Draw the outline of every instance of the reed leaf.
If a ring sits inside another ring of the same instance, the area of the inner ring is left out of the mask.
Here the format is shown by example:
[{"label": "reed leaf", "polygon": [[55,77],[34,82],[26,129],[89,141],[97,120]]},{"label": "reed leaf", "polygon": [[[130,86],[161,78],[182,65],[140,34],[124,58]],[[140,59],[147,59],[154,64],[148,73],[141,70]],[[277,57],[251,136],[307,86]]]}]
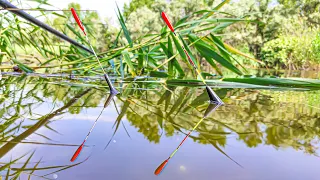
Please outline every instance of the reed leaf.
[{"label": "reed leaf", "polygon": [[133,47],[133,42],[130,36],[130,34],[126,26],[125,21],[118,6],[117,4],[117,6],[118,13],[117,16],[119,21],[122,28],[124,32],[124,34],[131,48]]},{"label": "reed leaf", "polygon": [[[204,42],[204,41],[201,40],[197,42],[196,41],[195,46],[199,52],[202,56],[206,57],[207,60],[213,59],[226,68],[231,71],[239,75],[242,75],[242,72],[235,66],[230,62],[221,56],[217,53],[215,51],[212,47]],[[198,38],[198,37],[194,35],[189,35],[189,39],[193,42],[194,42],[199,39]],[[212,62],[208,61],[210,65]]]}]

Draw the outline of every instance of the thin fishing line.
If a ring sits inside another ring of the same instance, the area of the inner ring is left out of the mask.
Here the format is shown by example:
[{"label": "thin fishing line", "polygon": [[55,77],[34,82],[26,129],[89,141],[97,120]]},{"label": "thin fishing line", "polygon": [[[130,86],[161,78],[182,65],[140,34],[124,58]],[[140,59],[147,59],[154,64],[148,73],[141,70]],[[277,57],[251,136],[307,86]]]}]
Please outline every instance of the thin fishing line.
[{"label": "thin fishing line", "polygon": [[[69,10],[62,10],[46,9],[30,9],[14,8],[1,8],[0,11],[6,11],[4,10],[11,11],[23,11],[21,10],[26,11],[46,11],[50,12],[48,11],[54,11],[52,12],[56,11],[69,12]],[[97,12],[97,10],[76,10],[79,11],[92,11]]]},{"label": "thin fishing line", "polygon": [[100,112],[100,113],[96,119],[94,123],[86,137],[84,141],[86,141],[88,138],[90,134],[94,128],[96,124],[103,112],[105,108],[103,106],[103,108]]}]

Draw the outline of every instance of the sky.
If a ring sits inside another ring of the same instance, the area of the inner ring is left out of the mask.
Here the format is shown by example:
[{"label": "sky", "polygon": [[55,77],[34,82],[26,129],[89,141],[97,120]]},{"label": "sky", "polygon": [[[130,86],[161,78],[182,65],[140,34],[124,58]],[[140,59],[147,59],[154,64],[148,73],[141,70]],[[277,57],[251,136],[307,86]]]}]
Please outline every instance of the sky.
[{"label": "sky", "polygon": [[[62,9],[67,7],[68,4],[72,2],[79,3],[81,6],[83,10],[96,10],[102,19],[109,18],[111,23],[115,23],[116,20],[117,22],[116,11],[115,13],[116,7],[116,3],[118,4],[120,9],[122,9],[124,4],[125,3],[129,4],[130,0],[49,0],[48,3],[52,5],[58,9]],[[26,0],[21,0],[21,4],[22,3],[24,7],[32,8],[33,4]],[[26,2],[26,4],[23,3]]]},{"label": "sky", "polygon": [[49,0],[49,3],[53,5],[58,8],[66,8],[69,3],[74,2],[79,3],[84,10],[97,10],[97,11],[102,18],[108,17],[112,17],[115,18],[116,16],[115,9],[116,11],[116,2],[122,10],[124,3],[129,3],[130,0]]}]

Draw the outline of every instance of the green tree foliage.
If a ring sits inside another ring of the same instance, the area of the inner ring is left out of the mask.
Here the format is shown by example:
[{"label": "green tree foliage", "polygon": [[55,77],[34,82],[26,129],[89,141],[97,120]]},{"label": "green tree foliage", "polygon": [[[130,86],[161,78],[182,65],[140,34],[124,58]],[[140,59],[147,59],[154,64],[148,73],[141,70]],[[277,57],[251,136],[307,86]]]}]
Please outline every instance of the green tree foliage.
[{"label": "green tree foliage", "polygon": [[[77,3],[70,3],[66,10],[71,8],[71,7],[75,8],[78,12],[77,12],[81,19],[88,32],[91,37],[91,43],[100,51],[104,51],[110,49],[113,45],[115,41],[119,29],[113,26],[109,23],[109,19],[101,20],[101,19],[96,11],[81,11],[81,5]],[[68,35],[70,37],[79,39],[77,34],[70,30],[70,27],[73,27],[78,33],[80,28],[78,28],[74,19],[71,13],[67,11],[63,11],[63,14],[59,16],[52,20],[47,20],[49,24],[52,24],[52,26]],[[61,43],[62,41],[56,37],[52,36],[55,40]],[[66,24],[72,24],[69,28]],[[87,42],[82,42],[85,43]]]},{"label": "green tree foliage", "polygon": [[310,24],[311,25],[320,25],[320,1],[316,0],[278,0],[280,4],[284,5],[285,8],[292,14],[298,14],[304,17],[306,17],[306,19]]},{"label": "green tree foliage", "polygon": [[146,6],[147,8],[151,8],[151,5],[157,0],[132,0],[129,4],[128,6],[128,4],[124,4],[124,11],[123,13],[125,17],[129,17],[130,14],[140,8]]},{"label": "green tree foliage", "polygon": [[153,3],[141,3],[134,0],[130,4],[130,8],[132,6],[133,11],[129,8],[124,7],[124,13],[127,14],[127,24],[128,28],[132,33],[133,38],[136,39],[144,35],[149,34],[158,33],[164,25],[160,15],[162,11],[165,11],[168,15],[173,24],[174,24],[183,17],[187,15],[191,15],[193,13],[197,11],[206,9],[208,10],[213,8],[213,0],[173,0],[169,2],[165,0],[155,0],[149,1]]},{"label": "green tree foliage", "polygon": [[303,34],[298,36],[296,35],[289,35],[281,36],[274,40],[267,42],[264,46],[262,50],[262,58],[268,62],[268,66],[273,67],[287,68],[291,69],[296,70],[300,68],[309,68],[311,65],[320,63],[319,55],[320,55],[318,47],[318,41],[317,36],[313,33],[314,34],[308,33],[310,34]]},{"label": "green tree foliage", "polygon": [[307,67],[318,62],[316,57],[318,52],[309,48],[315,38],[315,34],[319,31],[319,27],[316,22],[311,22],[312,20],[317,21],[317,16],[320,15],[319,10],[318,1],[310,0],[281,0],[277,1],[269,0],[240,0],[232,2],[225,7],[225,10],[239,16],[246,16],[256,21],[257,22],[241,23],[237,23],[224,31],[226,34],[231,32],[231,36],[226,36],[224,39],[233,45],[241,49],[246,49],[257,58],[267,62],[270,67],[277,66],[284,68],[290,68],[294,69]]},{"label": "green tree foliage", "polygon": [[316,37],[312,42],[312,48],[313,52],[317,52],[316,55],[316,56],[319,62],[320,60],[320,31],[316,36]]},{"label": "green tree foliage", "polygon": [[280,32],[282,23],[284,18],[280,15],[281,9],[279,6],[274,5],[274,1],[270,0],[241,0],[232,2],[225,7],[225,11],[230,12],[237,16],[244,16],[248,17],[254,21],[247,23],[241,23],[234,25],[224,32],[228,33],[229,31],[233,33],[227,40],[232,44],[238,46],[248,46],[249,50],[257,59],[261,59],[261,50],[265,43],[271,40],[276,38]]}]

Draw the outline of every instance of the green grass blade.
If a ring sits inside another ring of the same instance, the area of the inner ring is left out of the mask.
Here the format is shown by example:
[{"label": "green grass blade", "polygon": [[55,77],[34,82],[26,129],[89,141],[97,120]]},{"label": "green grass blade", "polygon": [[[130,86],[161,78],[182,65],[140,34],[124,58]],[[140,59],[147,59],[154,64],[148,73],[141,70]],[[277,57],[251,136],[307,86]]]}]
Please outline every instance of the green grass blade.
[{"label": "green grass blade", "polygon": [[214,8],[213,9],[213,10],[217,10],[221,9],[224,5],[230,2],[230,0],[225,0],[219,4]]},{"label": "green grass blade", "polygon": [[[172,60],[168,62],[168,74],[169,76],[173,76],[173,65],[172,61],[174,60]],[[162,49],[168,58],[169,58],[169,55],[167,47],[162,43],[160,43],[160,45]]]},{"label": "green grass blade", "polygon": [[189,55],[194,64],[198,65],[196,64],[198,64],[195,58],[192,54],[190,49],[188,45],[184,40],[183,38],[179,33],[179,37],[181,41],[183,44],[183,45],[188,53],[189,53]]},{"label": "green grass blade", "polygon": [[32,73],[33,71],[33,69],[22,63],[17,60],[13,59],[11,60],[15,63],[16,63],[21,70],[27,73]]},{"label": "green grass blade", "polygon": [[185,63],[188,64],[187,58],[182,48],[181,44],[180,44],[178,39],[172,34],[172,38],[177,49],[180,55]]},{"label": "green grass blade", "polygon": [[120,10],[117,4],[118,15],[117,16],[121,26],[124,32],[124,34],[131,48],[133,47],[133,42],[130,36],[130,34],[125,24],[125,22]]},{"label": "green grass blade", "polygon": [[167,73],[158,71],[151,71],[150,74],[151,77],[165,78],[169,76]]},{"label": "green grass blade", "polygon": [[269,78],[251,77],[245,77],[241,78],[226,78],[222,79],[222,81],[231,82],[245,83],[250,84],[266,86],[275,86],[282,87],[301,88],[320,89],[320,83],[316,83],[313,81],[308,81],[307,79],[301,80],[296,79],[276,78]]},{"label": "green grass blade", "polygon": [[230,56],[231,56],[225,48],[223,42],[211,33],[210,32],[211,39],[212,37],[212,42],[216,45],[219,50],[221,55],[230,62],[231,62]]},{"label": "green grass blade", "polygon": [[129,70],[132,75],[132,76],[136,76],[135,69],[133,65],[130,57],[128,51],[123,51],[122,54],[125,61],[129,68]]},{"label": "green grass blade", "polygon": [[[185,74],[182,68],[176,58],[173,58],[173,60],[169,62],[172,62],[173,65],[178,72],[180,76],[184,76]],[[173,52],[173,47],[172,42],[170,36],[168,36],[168,58],[169,58],[173,57],[174,53]]]},{"label": "green grass blade", "polygon": [[[207,44],[201,40],[195,43],[195,46],[201,55],[208,58],[212,58],[213,59],[226,68],[231,71],[239,75],[242,75],[242,72],[235,66],[230,62],[224,58],[214,51],[214,49],[212,48]],[[190,35],[188,36],[191,41],[194,42],[198,39],[195,35]]]},{"label": "green grass blade", "polygon": [[189,25],[196,24],[199,26],[200,23],[206,23],[210,24],[217,23],[232,23],[244,21],[248,21],[248,20],[237,18],[212,18],[210,19],[204,19],[191,21],[183,23],[176,27],[177,28],[181,28]]},{"label": "green grass blade", "polygon": [[139,72],[143,67],[144,61],[144,54],[142,49],[140,48],[138,51],[138,68]]}]

